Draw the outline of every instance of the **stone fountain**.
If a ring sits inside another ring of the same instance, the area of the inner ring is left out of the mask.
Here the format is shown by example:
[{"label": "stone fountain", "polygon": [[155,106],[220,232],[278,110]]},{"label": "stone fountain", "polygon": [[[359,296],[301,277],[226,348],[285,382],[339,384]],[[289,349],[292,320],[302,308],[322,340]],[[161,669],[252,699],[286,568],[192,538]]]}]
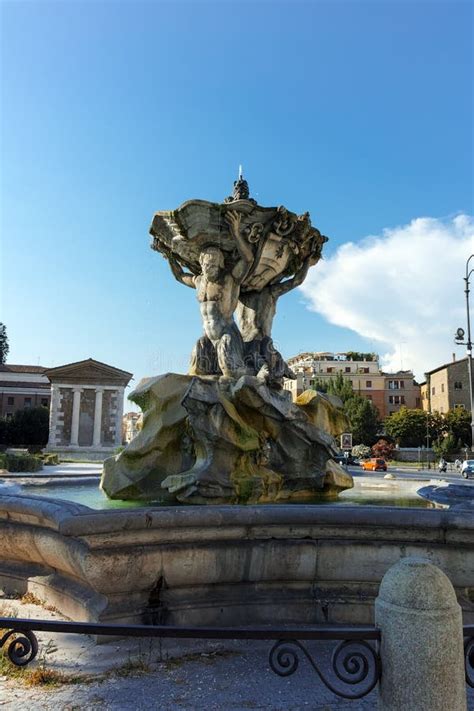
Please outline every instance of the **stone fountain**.
[{"label": "stone fountain", "polygon": [[[0,495],[0,587],[7,594],[30,592],[75,620],[127,623],[224,626],[262,624],[373,624],[373,603],[382,577],[395,562],[410,554],[428,557],[451,577],[467,623],[474,621],[474,525],[471,512],[305,504],[352,486],[352,479],[333,462],[333,437],[347,427],[336,402],[310,390],[293,403],[281,383],[292,374],[270,337],[278,297],[302,283],[310,266],[319,260],[325,239],[311,224],[308,215],[297,216],[282,208],[262,208],[249,198],[247,182],[237,180],[233,196],[222,204],[191,200],[173,212],[158,212],[152,222],[153,248],[166,257],[176,278],[196,291],[205,330],[195,347],[188,375],[170,373],[142,381],[132,396],[144,411],[143,430],[124,452],[106,461],[101,486],[111,498],[143,500],[145,506],[100,512],[80,503],[11,491]],[[156,500],[166,503],[222,503],[214,506],[156,506]],[[251,505],[252,503],[301,500],[301,505]]]},{"label": "stone fountain", "polygon": [[231,195],[222,204],[192,199],[173,211],[156,212],[151,226],[152,248],[168,261],[172,274],[180,283],[195,290],[203,324],[203,334],[193,348],[188,375],[170,373],[142,380],[129,398],[143,408],[143,430],[121,454],[105,461],[101,487],[110,498],[196,504],[256,503],[336,497],[339,492],[353,486],[352,477],[331,459],[337,451],[334,438],[348,427],[336,400],[313,391],[306,391],[293,404],[290,392],[283,388],[284,379],[296,377],[273,343],[271,330],[279,297],[303,283],[309,268],[319,261],[326,238],[312,225],[308,212],[299,216],[282,207],[261,207],[249,195],[248,183],[240,176]]}]

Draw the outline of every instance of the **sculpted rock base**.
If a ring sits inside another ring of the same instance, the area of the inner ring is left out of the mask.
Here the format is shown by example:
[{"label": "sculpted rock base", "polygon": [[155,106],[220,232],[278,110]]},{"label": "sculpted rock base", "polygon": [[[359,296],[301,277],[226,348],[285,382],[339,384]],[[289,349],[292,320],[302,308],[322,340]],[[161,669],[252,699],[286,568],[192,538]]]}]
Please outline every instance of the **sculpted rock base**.
[{"label": "sculpted rock base", "polygon": [[330,398],[314,391],[307,391],[293,404],[289,392],[272,390],[263,382],[254,376],[243,376],[236,381],[214,376],[200,377],[171,373],[142,381],[130,398],[144,410],[143,428],[130,445],[116,457],[106,460],[100,486],[110,498],[128,500],[153,500],[165,503],[219,504],[226,503],[266,503],[287,500],[306,500],[318,497],[330,498],[353,485],[352,477],[330,458],[337,452],[333,438],[347,427],[345,417]]}]

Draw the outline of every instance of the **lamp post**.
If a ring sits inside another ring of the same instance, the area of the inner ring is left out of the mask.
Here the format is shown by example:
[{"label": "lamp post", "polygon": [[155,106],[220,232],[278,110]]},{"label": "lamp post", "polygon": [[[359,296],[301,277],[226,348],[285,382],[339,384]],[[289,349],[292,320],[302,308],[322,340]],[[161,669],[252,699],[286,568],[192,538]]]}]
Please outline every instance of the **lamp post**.
[{"label": "lamp post", "polygon": [[469,387],[470,395],[471,423],[471,451],[474,451],[474,401],[473,382],[472,359],[472,347],[470,323],[469,295],[470,291],[470,283],[469,278],[474,271],[473,267],[469,272],[469,262],[474,258],[474,254],[471,254],[466,263],[466,276],[464,277],[465,285],[467,324],[467,340],[464,342],[465,333],[464,329],[458,328],[455,335],[455,342],[459,345],[466,345],[467,349]]},{"label": "lamp post", "polygon": [[429,450],[431,437],[429,431],[430,418],[430,414],[431,413],[427,412],[426,427],[426,447],[427,463],[427,467],[428,471],[431,468]]}]

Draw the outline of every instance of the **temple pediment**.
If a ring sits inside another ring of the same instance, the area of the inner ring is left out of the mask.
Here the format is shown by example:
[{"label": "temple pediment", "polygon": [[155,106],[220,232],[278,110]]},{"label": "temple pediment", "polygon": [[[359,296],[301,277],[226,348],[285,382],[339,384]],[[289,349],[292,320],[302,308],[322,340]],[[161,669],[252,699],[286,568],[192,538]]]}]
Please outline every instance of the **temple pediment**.
[{"label": "temple pediment", "polygon": [[114,384],[126,386],[132,377],[132,373],[128,372],[90,358],[89,359],[52,368],[46,370],[45,374],[52,383],[57,382],[85,384]]}]

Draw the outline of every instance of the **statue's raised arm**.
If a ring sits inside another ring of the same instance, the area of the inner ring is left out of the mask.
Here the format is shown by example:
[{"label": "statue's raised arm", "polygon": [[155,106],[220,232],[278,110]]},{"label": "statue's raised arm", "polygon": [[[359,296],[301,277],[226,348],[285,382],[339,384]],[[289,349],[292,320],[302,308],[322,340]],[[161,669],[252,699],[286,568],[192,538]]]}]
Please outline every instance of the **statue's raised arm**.
[{"label": "statue's raised arm", "polygon": [[234,210],[229,210],[226,215],[226,220],[229,226],[229,231],[234,239],[240,256],[239,260],[232,270],[232,275],[238,283],[242,283],[247,275],[254,258],[252,250],[242,235],[240,227],[241,225],[241,214]]},{"label": "statue's raised arm", "polygon": [[196,288],[195,281],[195,276],[189,273],[184,272],[182,267],[173,255],[170,252],[167,256],[172,272],[176,279],[181,283],[187,286],[192,288]]}]

